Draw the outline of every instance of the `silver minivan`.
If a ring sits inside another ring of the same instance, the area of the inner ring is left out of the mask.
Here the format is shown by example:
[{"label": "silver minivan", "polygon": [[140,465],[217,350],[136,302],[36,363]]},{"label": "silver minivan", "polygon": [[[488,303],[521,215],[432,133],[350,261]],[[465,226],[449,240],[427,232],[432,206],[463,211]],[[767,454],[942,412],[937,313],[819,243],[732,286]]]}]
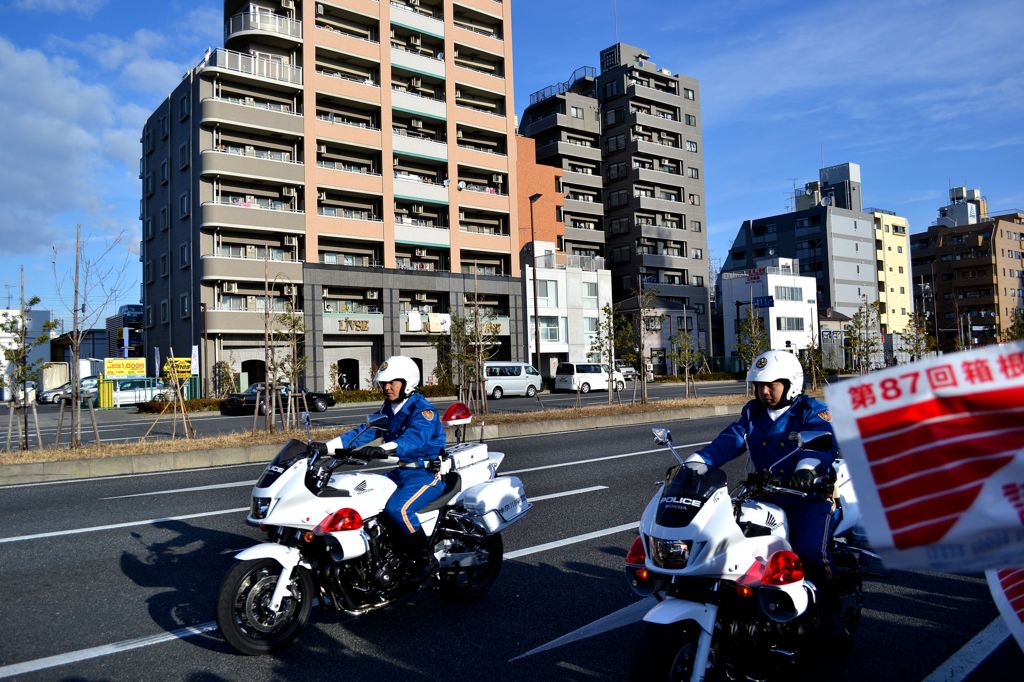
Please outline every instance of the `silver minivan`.
[{"label": "silver minivan", "polygon": [[505,394],[533,397],[541,390],[542,378],[538,370],[528,363],[520,362],[490,361],[484,363],[484,370],[487,394],[494,399],[499,399]]}]

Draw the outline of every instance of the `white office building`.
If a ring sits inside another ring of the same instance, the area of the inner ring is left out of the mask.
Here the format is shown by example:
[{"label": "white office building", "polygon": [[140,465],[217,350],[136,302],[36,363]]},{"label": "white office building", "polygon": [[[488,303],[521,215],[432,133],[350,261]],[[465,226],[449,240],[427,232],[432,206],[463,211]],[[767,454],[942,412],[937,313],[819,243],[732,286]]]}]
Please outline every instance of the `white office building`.
[{"label": "white office building", "polygon": [[808,348],[818,333],[816,290],[815,277],[799,276],[799,260],[789,258],[771,258],[756,261],[754,268],[722,273],[722,301],[725,355],[734,355],[737,350],[737,325],[746,321],[749,313],[748,308],[751,304],[763,321],[769,340],[770,348],[796,351]]}]

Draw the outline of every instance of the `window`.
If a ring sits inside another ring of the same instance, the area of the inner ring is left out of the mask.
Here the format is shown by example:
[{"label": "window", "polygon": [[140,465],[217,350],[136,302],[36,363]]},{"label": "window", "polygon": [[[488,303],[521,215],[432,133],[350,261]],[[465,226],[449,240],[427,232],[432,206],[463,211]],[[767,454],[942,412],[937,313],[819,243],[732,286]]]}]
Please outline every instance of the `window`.
[{"label": "window", "polygon": [[694,153],[698,153],[698,145],[696,141],[686,140],[686,151]]},{"label": "window", "polygon": [[624,107],[615,107],[617,108],[608,109],[605,114],[605,121],[606,125],[612,125],[620,123],[624,120]]},{"label": "window", "polygon": [[657,332],[661,331],[662,327],[662,321],[660,317],[654,316],[646,316],[644,319],[645,325],[645,329],[650,332]]},{"label": "window", "polygon": [[598,304],[598,284],[595,282],[583,282],[583,305],[587,308],[596,308]]},{"label": "window", "polygon": [[782,331],[803,331],[804,327],[804,318],[779,317],[776,319],[777,325],[777,330]]},{"label": "window", "polygon": [[695,90],[688,88],[683,89],[684,94],[684,98],[688,100],[695,100]]},{"label": "window", "polygon": [[692,284],[695,286],[704,286],[704,276],[695,275],[692,279]]},{"label": "window", "polygon": [[625,162],[617,162],[609,165],[608,168],[608,176],[609,180],[613,180],[619,178],[628,176]]},{"label": "window", "polygon": [[162,277],[166,277],[168,274],[168,260],[166,254],[162,254],[160,257],[160,273]]},{"label": "window", "polygon": [[702,225],[701,221],[697,220],[690,220],[690,227],[691,231],[698,232],[702,232]]},{"label": "window", "polygon": [[191,313],[190,302],[190,297],[187,293],[185,294],[181,294],[179,301],[180,317],[185,318],[189,318]]},{"label": "window", "polygon": [[624,149],[625,145],[625,134],[618,134],[607,138],[606,143],[606,148],[608,152],[612,152]]},{"label": "window", "polygon": [[150,239],[153,235],[153,217],[147,217],[145,221],[145,237]]},{"label": "window", "polygon": [[185,120],[189,115],[189,97],[188,93],[184,93],[179,100],[179,116],[180,120]]},{"label": "window", "polygon": [[545,280],[537,280],[537,286],[538,306],[555,307],[558,305],[557,296],[557,282]]},{"label": "window", "polygon": [[146,325],[148,327],[152,327],[154,323],[153,316],[153,312],[152,305],[147,305],[145,309],[145,313]]},{"label": "window", "polygon": [[160,311],[161,323],[168,323],[168,302],[166,299],[160,302]]},{"label": "window", "polygon": [[178,156],[179,169],[183,169],[189,166],[190,158],[188,143],[183,143],[179,147]]},{"label": "window", "polygon": [[700,206],[700,199],[699,195],[695,194],[689,194],[688,199],[690,204]]},{"label": "window", "polygon": [[776,300],[783,301],[803,301],[802,287],[776,286],[774,288],[774,296]]},{"label": "window", "polygon": [[169,178],[169,166],[167,160],[161,161],[160,174],[160,181],[161,185],[167,185]]},{"label": "window", "polygon": [[165,139],[168,137],[169,131],[168,117],[166,115],[161,118],[161,139]]},{"label": "window", "polygon": [[539,324],[542,341],[555,342],[559,341],[559,329],[558,318],[553,316],[543,316],[539,318]]},{"label": "window", "polygon": [[189,192],[184,192],[179,197],[179,219],[186,219],[190,214],[190,196]]},{"label": "window", "polygon": [[161,207],[159,215],[159,226],[161,231],[167,230],[169,227],[168,212],[168,208],[165,206]]},{"label": "window", "polygon": [[694,167],[687,167],[687,176],[695,179],[699,178],[699,170]]},{"label": "window", "polygon": [[153,268],[152,261],[146,261],[144,267],[144,275],[146,283],[153,283]]},{"label": "window", "polygon": [[695,115],[690,114],[685,114],[685,124],[691,126],[696,126],[697,124]]},{"label": "window", "polygon": [[187,241],[181,244],[179,248],[179,266],[182,270],[188,268],[190,264],[190,253],[189,242]]},{"label": "window", "polygon": [[571,116],[574,118],[581,119],[585,116],[583,110],[581,107],[571,106]]},{"label": "window", "polygon": [[703,259],[703,253],[702,249],[698,248],[693,248],[691,251],[691,257],[694,259]]}]

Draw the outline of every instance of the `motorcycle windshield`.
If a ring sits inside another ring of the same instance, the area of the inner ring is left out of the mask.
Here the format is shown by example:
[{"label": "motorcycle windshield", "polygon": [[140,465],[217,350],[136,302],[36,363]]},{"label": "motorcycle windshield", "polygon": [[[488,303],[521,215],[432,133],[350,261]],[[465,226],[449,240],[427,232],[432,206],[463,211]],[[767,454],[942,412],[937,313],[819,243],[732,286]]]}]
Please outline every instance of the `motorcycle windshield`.
[{"label": "motorcycle windshield", "polygon": [[285,444],[265,470],[256,485],[257,488],[265,488],[271,485],[289,468],[297,461],[308,456],[306,443],[292,438]]},{"label": "motorcycle windshield", "polygon": [[656,521],[659,525],[667,527],[683,527],[690,524],[696,515],[716,490],[727,484],[727,477],[724,471],[717,469],[702,475],[685,466],[678,466],[671,474],[658,505]]}]

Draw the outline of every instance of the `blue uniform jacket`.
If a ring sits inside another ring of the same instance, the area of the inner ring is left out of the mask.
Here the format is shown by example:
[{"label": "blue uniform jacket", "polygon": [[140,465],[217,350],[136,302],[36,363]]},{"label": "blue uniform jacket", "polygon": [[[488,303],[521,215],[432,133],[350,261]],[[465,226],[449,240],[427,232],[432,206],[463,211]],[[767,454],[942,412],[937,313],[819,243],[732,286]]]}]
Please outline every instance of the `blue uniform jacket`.
[{"label": "blue uniform jacket", "polygon": [[[831,417],[827,405],[805,394],[801,394],[794,401],[790,409],[773,422],[765,407],[757,400],[750,401],[743,407],[739,418],[724,430],[708,445],[697,452],[711,468],[717,468],[738,456],[749,446],[752,462],[760,473],[796,448],[796,433],[803,431],[832,431]],[[791,475],[798,462],[805,458],[819,458],[824,473],[838,455],[838,448],[833,441],[833,450],[825,452],[807,450],[793,455],[774,467],[773,472],[785,479]]]},{"label": "blue uniform jacket", "polygon": [[[443,451],[446,441],[444,429],[437,411],[421,393],[413,392],[396,415],[393,411],[393,405],[386,400],[381,410],[389,419],[383,441],[397,443],[397,449],[394,454],[404,463],[415,462],[422,465],[423,461],[438,459]],[[372,429],[366,431],[357,437],[358,428],[341,435],[344,446],[350,448],[364,446],[378,437],[377,431]]]}]

